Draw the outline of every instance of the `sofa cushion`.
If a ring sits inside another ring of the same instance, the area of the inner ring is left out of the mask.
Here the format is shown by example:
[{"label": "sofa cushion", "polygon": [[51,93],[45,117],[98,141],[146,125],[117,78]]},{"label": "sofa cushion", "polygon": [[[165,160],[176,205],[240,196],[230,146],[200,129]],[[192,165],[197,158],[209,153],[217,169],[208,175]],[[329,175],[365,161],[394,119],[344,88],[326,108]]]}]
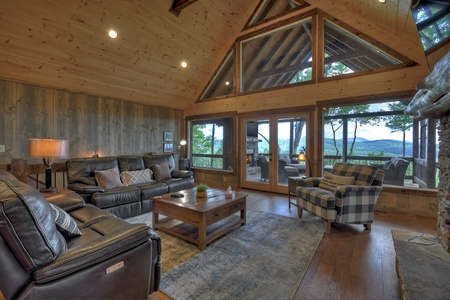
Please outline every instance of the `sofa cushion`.
[{"label": "sofa cushion", "polygon": [[6,171],[0,170],[0,227],[1,235],[7,245],[25,270],[30,273],[36,269],[44,266],[55,260],[58,255],[67,249],[67,244],[63,236],[58,232],[48,203],[42,194],[26,184],[19,181]]},{"label": "sofa cushion", "polygon": [[167,163],[169,168],[169,172],[172,173],[172,172],[175,168],[175,162],[172,154],[146,154],[143,156],[145,167],[148,168],[152,168],[154,165],[163,163]]},{"label": "sofa cushion", "polygon": [[149,183],[153,181],[152,178],[153,172],[149,169],[145,169],[143,170],[129,171],[125,171],[120,174],[121,179],[124,187],[125,186],[134,185],[138,184]]},{"label": "sofa cushion", "polygon": [[156,164],[152,166],[152,170],[153,170],[155,177],[155,178],[157,182],[165,180],[170,179],[172,178],[169,170],[169,166],[168,163],[163,163],[159,164]]},{"label": "sofa cushion", "polygon": [[99,186],[105,189],[111,189],[123,186],[121,181],[120,180],[118,168],[111,168],[113,169],[101,170],[96,170],[94,171],[96,180]]},{"label": "sofa cushion", "polygon": [[142,156],[132,155],[121,155],[117,157],[120,172],[129,171],[141,170],[145,169],[144,160]]},{"label": "sofa cushion", "polygon": [[322,188],[333,191],[338,187],[342,185],[352,185],[355,180],[356,179],[352,176],[341,176],[333,174],[330,173],[326,171],[324,175],[324,177],[321,181],[318,188]]},{"label": "sofa cushion", "polygon": [[57,206],[50,203],[49,204],[58,230],[64,237],[69,238],[79,236],[81,236],[81,233],[77,225],[75,220],[67,213],[61,208]]},{"label": "sofa cushion", "polygon": [[331,173],[336,175],[343,176],[352,176],[355,178],[354,185],[358,185],[367,186],[372,185],[373,181],[375,180],[377,169],[375,166],[363,165],[359,165],[347,163],[336,163],[333,168]]}]

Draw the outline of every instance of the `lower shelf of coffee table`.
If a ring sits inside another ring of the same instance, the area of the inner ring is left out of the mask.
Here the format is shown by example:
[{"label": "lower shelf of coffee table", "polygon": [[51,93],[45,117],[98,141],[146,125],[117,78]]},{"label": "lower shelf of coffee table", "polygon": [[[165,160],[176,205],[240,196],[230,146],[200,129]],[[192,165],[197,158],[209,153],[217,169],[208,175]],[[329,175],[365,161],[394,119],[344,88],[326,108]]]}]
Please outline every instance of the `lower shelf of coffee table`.
[{"label": "lower shelf of coffee table", "polygon": [[[195,244],[199,246],[199,228],[196,226],[188,224],[172,218],[165,217],[159,220],[158,224],[155,224],[156,229],[160,230]],[[206,244],[208,244],[231,230],[235,228],[245,224],[245,219],[240,217],[240,214],[234,214],[206,227]]]}]

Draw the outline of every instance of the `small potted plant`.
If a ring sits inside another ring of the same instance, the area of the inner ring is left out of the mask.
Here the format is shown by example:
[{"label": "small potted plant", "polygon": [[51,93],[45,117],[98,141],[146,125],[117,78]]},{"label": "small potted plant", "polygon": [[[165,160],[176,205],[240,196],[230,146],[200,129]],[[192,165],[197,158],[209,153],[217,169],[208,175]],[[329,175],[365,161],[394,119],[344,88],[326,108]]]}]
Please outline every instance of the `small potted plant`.
[{"label": "small potted plant", "polygon": [[205,184],[200,184],[196,186],[197,192],[197,197],[205,197],[207,196],[207,192],[206,192],[208,188],[209,187]]}]

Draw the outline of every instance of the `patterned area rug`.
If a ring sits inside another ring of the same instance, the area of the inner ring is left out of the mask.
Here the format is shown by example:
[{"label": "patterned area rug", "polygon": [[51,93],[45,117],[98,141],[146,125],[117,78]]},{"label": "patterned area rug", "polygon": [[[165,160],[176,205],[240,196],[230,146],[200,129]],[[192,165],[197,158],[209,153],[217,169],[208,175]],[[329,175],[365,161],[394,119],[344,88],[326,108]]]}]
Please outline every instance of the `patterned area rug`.
[{"label": "patterned area rug", "polygon": [[[323,235],[323,222],[318,219],[313,221],[285,217],[263,212],[247,210],[247,224],[235,229],[208,245],[204,251],[199,251],[197,246],[171,236],[160,231],[156,231],[162,239],[162,258],[163,274],[160,288],[176,300],[194,299],[292,299]],[[143,222],[151,224],[151,213],[127,219],[131,222]]]}]

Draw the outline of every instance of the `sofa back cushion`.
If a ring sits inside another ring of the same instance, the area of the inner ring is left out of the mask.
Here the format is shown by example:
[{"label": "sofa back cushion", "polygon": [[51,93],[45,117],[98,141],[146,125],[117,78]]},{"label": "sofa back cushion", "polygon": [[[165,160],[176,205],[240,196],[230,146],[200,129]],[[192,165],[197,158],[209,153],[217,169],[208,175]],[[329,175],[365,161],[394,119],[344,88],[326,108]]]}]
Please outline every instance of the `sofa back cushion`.
[{"label": "sofa back cushion", "polygon": [[9,173],[0,170],[0,233],[3,239],[24,269],[29,273],[52,262],[59,254],[67,249],[67,245],[63,236],[58,232],[49,204],[41,193],[35,189],[19,181]]},{"label": "sofa back cushion", "polygon": [[80,158],[70,159],[66,160],[67,174],[69,184],[77,183],[81,183],[89,185],[97,185],[95,177],[95,170],[105,170],[114,168],[118,168],[118,162],[116,157],[91,157],[89,158]]},{"label": "sofa back cushion", "polygon": [[120,173],[127,171],[132,171],[141,170],[145,169],[144,160],[142,156],[132,155],[123,155],[117,157],[119,168]]},{"label": "sofa back cushion", "polygon": [[373,184],[376,176],[377,168],[373,166],[364,165],[360,165],[347,163],[336,163],[333,168],[331,173],[341,176],[348,176],[346,177],[352,176],[355,178],[354,185],[368,186]]},{"label": "sofa back cushion", "polygon": [[[152,170],[154,165],[160,164],[167,163],[169,168],[169,173],[172,173],[175,168],[175,162],[173,156],[170,154],[146,154],[142,157],[144,158],[144,163],[146,168],[151,168]],[[155,172],[154,169],[153,172]]]}]

